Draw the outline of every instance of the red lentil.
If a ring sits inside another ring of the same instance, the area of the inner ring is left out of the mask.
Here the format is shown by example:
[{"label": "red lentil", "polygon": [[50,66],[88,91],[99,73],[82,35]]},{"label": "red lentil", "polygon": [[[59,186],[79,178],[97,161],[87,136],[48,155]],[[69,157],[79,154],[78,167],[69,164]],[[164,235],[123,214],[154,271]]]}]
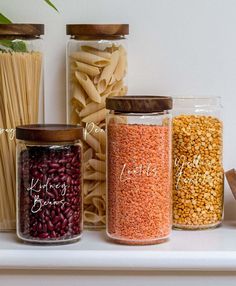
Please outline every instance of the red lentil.
[{"label": "red lentil", "polygon": [[172,218],[171,193],[171,182],[170,137],[169,126],[109,123],[108,126],[108,193],[108,217],[107,228],[108,236],[118,242],[129,244],[151,244],[161,242],[169,236],[171,229]]}]

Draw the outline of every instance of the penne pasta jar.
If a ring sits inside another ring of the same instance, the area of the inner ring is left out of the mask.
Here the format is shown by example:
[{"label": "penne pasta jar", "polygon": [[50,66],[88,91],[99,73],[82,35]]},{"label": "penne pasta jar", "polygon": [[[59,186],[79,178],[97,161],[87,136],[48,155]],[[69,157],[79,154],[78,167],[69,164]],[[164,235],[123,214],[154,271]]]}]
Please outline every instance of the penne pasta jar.
[{"label": "penne pasta jar", "polygon": [[165,241],[170,235],[172,224],[172,179],[171,156],[171,119],[172,97],[144,96],[128,96],[124,97],[111,97],[106,99],[106,108],[111,111],[107,116],[107,176],[108,180],[107,187],[107,236],[116,242],[124,244],[136,245],[153,244]]},{"label": "penne pasta jar", "polygon": [[76,241],[81,237],[83,225],[82,204],[82,147],[81,140],[83,137],[83,129],[81,126],[69,125],[24,125],[16,128],[17,148],[17,237],[26,242],[51,244],[72,242]]},{"label": "penne pasta jar", "polygon": [[180,229],[188,229],[193,230],[213,228],[221,224],[223,217],[224,174],[222,153],[223,151],[223,124],[220,118],[220,111],[221,109],[220,98],[214,97],[188,97],[186,98],[176,98],[174,102],[173,135],[173,219],[174,227]]},{"label": "penne pasta jar", "polygon": [[15,219],[16,215],[15,202],[15,147],[15,129],[16,125],[43,123],[44,119],[44,109],[43,86],[42,72],[43,68],[43,41],[41,37],[44,33],[44,25],[38,24],[0,24],[0,179],[0,231],[4,231],[15,230]]},{"label": "penne pasta jar", "polygon": [[88,228],[102,228],[105,226],[106,218],[105,193],[106,187],[105,161],[106,157],[106,136],[105,119],[107,112],[105,105],[106,98],[109,96],[124,96],[127,92],[127,84],[126,80],[127,70],[127,41],[126,37],[129,32],[129,26],[125,24],[111,25],[86,25],[77,24],[73,25],[67,25],[67,34],[71,36],[67,48],[67,123],[72,124],[81,124],[85,127],[84,140],[84,159],[85,163],[84,180],[84,225]]}]

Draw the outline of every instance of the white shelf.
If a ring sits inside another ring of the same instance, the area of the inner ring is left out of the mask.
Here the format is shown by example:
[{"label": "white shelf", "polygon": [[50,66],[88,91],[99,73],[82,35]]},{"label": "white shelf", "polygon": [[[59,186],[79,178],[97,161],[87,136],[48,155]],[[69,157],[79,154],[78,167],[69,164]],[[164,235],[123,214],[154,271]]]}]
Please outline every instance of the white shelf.
[{"label": "white shelf", "polygon": [[197,231],[173,231],[170,240],[166,243],[150,246],[126,246],[114,244],[106,240],[105,231],[85,231],[81,241],[74,244],[58,246],[42,246],[25,244],[17,241],[14,233],[0,233],[0,269],[42,269],[73,270],[119,270],[123,271],[130,270],[138,271],[142,270],[173,271],[232,271],[236,271],[236,223],[228,222],[219,228],[213,230]]}]

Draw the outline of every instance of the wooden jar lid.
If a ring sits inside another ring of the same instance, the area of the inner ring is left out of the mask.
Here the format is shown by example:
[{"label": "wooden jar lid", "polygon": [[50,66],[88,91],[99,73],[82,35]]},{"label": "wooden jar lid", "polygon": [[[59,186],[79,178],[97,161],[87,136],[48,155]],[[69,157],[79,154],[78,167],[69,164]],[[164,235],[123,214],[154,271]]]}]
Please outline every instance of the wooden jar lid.
[{"label": "wooden jar lid", "polygon": [[172,109],[172,98],[167,96],[115,96],[111,97],[106,98],[106,108],[117,112],[132,113],[144,113],[163,112],[163,111]]},{"label": "wooden jar lid", "polygon": [[32,37],[36,37],[42,35],[44,35],[44,25],[42,24],[17,24],[13,23],[15,24],[0,24],[0,36],[4,35],[5,36],[13,36]]},{"label": "wooden jar lid", "polygon": [[78,36],[95,36],[93,37],[100,36],[109,37],[113,36],[117,36],[128,35],[129,33],[129,25],[127,24],[69,24],[66,26],[67,30],[67,35]]},{"label": "wooden jar lid", "polygon": [[34,125],[27,125],[17,126],[16,129],[16,138],[20,140],[30,141],[43,142],[67,142],[71,141],[71,142],[79,139],[83,139],[83,127],[81,126],[76,125],[56,124],[36,124]]}]

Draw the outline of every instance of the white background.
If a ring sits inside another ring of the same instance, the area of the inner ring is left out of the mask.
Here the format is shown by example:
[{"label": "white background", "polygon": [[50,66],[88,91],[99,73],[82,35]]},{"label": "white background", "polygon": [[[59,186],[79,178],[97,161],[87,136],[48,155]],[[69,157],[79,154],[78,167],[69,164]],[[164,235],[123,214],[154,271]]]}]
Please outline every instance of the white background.
[{"label": "white background", "polygon": [[[65,25],[69,23],[130,23],[129,50],[129,94],[180,95],[210,95],[221,96],[224,108],[222,113],[225,125],[224,144],[224,151],[225,171],[236,166],[236,35],[235,31],[236,23],[236,0],[230,0],[96,0],[53,0],[60,11],[59,14],[44,4],[42,0],[0,0],[0,11],[16,22],[46,23],[46,33],[44,40],[46,55],[45,85],[46,93],[46,122],[65,122],[65,53],[67,39]],[[226,199],[225,210],[226,218],[236,219],[236,204],[226,182]]]}]

